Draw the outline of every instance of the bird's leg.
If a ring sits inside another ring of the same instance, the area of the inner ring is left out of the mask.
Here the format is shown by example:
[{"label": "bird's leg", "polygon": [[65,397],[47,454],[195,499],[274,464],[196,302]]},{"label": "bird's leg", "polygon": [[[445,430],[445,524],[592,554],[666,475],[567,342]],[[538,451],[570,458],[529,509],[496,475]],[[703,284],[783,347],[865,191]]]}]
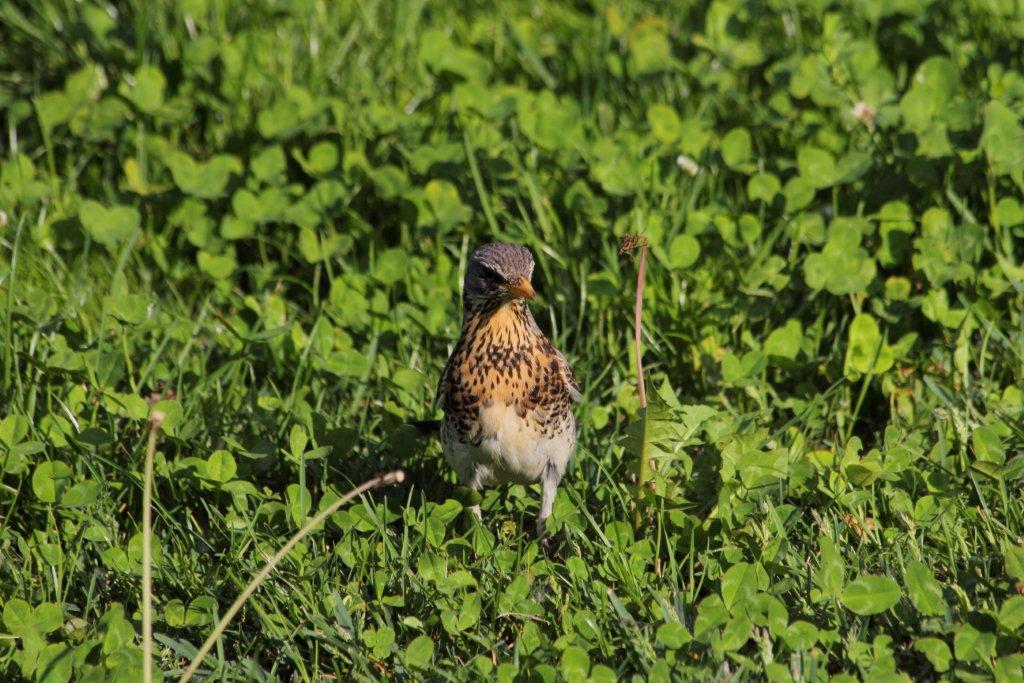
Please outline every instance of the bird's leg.
[{"label": "bird's leg", "polygon": [[544,468],[541,478],[541,496],[540,511],[537,520],[537,534],[539,538],[544,539],[545,535],[545,523],[552,511],[553,503],[561,477],[561,474],[553,462],[549,461]]},{"label": "bird's leg", "polygon": [[[479,470],[470,470],[470,474],[464,479],[463,484],[473,492],[473,494],[478,494],[482,487],[480,481]],[[470,511],[475,517],[478,522],[482,522],[481,504],[477,503],[469,506]]]}]

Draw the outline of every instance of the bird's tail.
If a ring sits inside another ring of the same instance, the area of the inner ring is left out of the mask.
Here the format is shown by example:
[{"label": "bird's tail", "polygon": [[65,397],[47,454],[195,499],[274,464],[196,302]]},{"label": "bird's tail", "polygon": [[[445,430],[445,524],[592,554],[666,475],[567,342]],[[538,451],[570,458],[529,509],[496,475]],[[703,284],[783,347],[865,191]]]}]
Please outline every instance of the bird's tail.
[{"label": "bird's tail", "polygon": [[435,436],[439,434],[441,424],[441,420],[414,420],[406,422],[406,424],[414,428],[421,436]]}]

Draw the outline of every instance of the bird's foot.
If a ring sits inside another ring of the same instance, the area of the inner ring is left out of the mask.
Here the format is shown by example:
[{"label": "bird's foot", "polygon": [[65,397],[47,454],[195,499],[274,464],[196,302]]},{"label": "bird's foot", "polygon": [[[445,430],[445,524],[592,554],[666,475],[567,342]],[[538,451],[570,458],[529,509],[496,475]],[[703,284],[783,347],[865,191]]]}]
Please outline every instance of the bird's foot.
[{"label": "bird's foot", "polygon": [[538,541],[541,551],[547,556],[551,554],[552,544],[551,537],[546,535],[540,537]]},{"label": "bird's foot", "polygon": [[537,521],[536,531],[539,545],[542,551],[547,555],[549,555],[552,547],[552,537],[547,533],[546,524],[546,517],[538,520]]}]

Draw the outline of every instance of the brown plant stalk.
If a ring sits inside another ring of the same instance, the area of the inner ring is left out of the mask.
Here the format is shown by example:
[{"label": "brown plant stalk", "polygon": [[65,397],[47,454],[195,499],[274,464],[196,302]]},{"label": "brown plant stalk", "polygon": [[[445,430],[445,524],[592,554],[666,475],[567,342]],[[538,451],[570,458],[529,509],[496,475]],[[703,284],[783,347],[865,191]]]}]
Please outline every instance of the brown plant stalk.
[{"label": "brown plant stalk", "polygon": [[145,456],[143,480],[142,539],[143,543],[141,560],[142,566],[141,604],[142,618],[142,637],[143,679],[144,683],[152,683],[152,642],[153,638],[152,615],[152,512],[153,464],[159,430],[166,416],[160,410],[154,410],[149,421],[149,432]]},{"label": "brown plant stalk", "polygon": [[[622,238],[619,249],[620,256],[630,254],[638,247],[639,255],[634,312],[634,346],[638,396],[640,404],[640,419],[646,424],[647,399],[641,346],[643,301],[648,245],[645,236],[627,235]],[[641,439],[637,474],[634,519],[634,528],[639,529],[642,522],[642,507],[649,470],[645,445],[646,436]]]}]

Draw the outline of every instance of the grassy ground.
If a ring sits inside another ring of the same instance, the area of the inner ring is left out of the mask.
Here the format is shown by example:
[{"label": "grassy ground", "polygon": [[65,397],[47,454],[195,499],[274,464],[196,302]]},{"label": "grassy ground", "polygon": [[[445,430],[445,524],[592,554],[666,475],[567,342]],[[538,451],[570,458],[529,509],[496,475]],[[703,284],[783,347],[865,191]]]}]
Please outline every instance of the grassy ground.
[{"label": "grassy ground", "polygon": [[[0,678],[47,680],[139,680],[142,465],[152,405],[167,415],[154,464],[154,655],[160,676],[177,677],[245,582],[311,515],[372,474],[401,466],[405,483],[361,497],[297,547],[236,618],[200,670],[214,680],[688,678],[1021,680],[1024,613],[1024,421],[1024,241],[1024,90],[1021,6],[1010,0],[863,2],[492,3],[185,0],[175,3],[38,1],[0,4],[0,336]],[[431,416],[434,383],[459,329],[459,280],[469,250],[491,239],[527,244],[537,257],[538,323],[567,354],[583,387],[577,454],[554,507],[555,548],[545,557],[531,532],[539,495],[520,486],[484,494],[484,523],[474,524],[436,446],[417,439],[404,421]],[[641,232],[651,241],[643,337],[651,410],[640,413],[631,354],[634,263],[616,258],[618,236]],[[635,465],[642,450],[655,464],[634,528]]]}]

